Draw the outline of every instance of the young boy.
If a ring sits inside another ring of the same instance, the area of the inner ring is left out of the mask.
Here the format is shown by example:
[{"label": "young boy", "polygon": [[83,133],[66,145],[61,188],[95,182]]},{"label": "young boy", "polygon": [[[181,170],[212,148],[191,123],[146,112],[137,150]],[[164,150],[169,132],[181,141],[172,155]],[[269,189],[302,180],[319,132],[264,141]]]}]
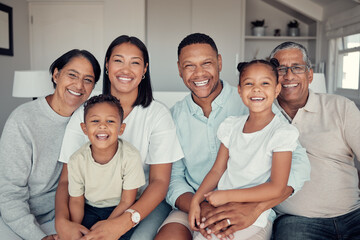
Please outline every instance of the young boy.
[{"label": "young boy", "polygon": [[80,123],[83,131],[88,137],[90,141],[73,154],[70,159],[68,164],[69,192],[70,196],[69,205],[71,220],[75,222],[80,223],[89,229],[98,221],[113,218],[119,216],[135,202],[138,188],[145,184],[145,178],[143,168],[138,150],[129,143],[118,138],[123,132],[125,128],[125,123],[122,123],[123,119],[123,110],[118,99],[112,96],[106,95],[99,95],[91,98],[86,102],[84,108],[84,123]]}]

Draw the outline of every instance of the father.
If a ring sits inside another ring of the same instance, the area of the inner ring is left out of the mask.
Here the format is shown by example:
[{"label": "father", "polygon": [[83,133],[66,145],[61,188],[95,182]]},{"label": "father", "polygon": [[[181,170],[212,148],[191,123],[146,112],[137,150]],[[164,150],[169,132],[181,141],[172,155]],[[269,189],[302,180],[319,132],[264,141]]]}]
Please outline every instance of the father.
[{"label": "father", "polygon": [[[177,129],[177,134],[185,156],[182,160],[173,164],[172,173],[167,200],[176,210],[171,213],[164,223],[155,239],[192,239],[187,214],[189,210],[191,198],[212,166],[216,158],[220,143],[216,136],[219,125],[227,116],[249,114],[243,103],[236,89],[218,77],[222,67],[222,59],[213,40],[205,34],[195,33],[184,38],[178,47],[178,67],[180,76],[183,80],[185,85],[190,89],[191,93],[173,107],[172,112]],[[305,150],[299,147],[293,157],[292,170],[289,179],[289,186],[285,195],[280,198],[266,202],[250,203],[231,203],[215,208],[206,202],[201,203],[202,215],[206,220],[201,232],[205,237],[210,233],[214,233],[221,237],[230,236],[233,232],[250,226],[263,211],[275,206],[287,198],[295,191],[299,190],[305,181],[309,180],[309,165]],[[271,222],[270,220],[266,231],[260,234],[266,235],[271,231]],[[283,118],[278,109],[274,110]],[[209,231],[204,231],[207,226]]]},{"label": "father", "polygon": [[341,96],[326,94],[317,94],[307,88],[313,79],[313,73],[307,51],[302,45],[292,42],[285,42],[276,47],[271,53],[271,57],[275,57],[280,62],[279,73],[279,81],[282,85],[282,90],[277,99],[277,104],[290,123],[294,125],[299,131],[300,135],[299,139],[301,144],[306,148],[311,166],[311,180],[305,183],[302,189],[294,196],[281,203],[276,209],[281,215],[274,223],[274,230],[273,234],[276,240],[287,239],[360,239],[360,202],[357,170],[354,166],[354,155],[360,160],[360,111],[353,102]]}]

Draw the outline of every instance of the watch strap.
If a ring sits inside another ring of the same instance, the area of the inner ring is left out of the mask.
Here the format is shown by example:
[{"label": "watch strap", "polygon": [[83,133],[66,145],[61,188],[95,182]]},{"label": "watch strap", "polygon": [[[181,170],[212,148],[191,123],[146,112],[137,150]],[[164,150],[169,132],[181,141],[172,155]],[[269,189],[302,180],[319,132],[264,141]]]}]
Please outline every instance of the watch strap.
[{"label": "watch strap", "polygon": [[[135,227],[138,223],[139,225],[140,220],[140,216],[139,212],[135,211],[137,210],[132,209],[128,209],[124,211],[127,212],[131,213],[131,221],[132,221],[134,225],[133,227]],[[138,219],[135,219],[136,215],[138,216]]]}]

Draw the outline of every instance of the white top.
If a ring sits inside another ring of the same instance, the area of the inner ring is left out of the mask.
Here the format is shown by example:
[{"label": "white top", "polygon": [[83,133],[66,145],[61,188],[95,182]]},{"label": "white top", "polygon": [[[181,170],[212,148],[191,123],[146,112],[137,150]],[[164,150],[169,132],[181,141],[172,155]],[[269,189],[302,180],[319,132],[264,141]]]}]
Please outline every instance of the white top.
[{"label": "white top", "polygon": [[[297,141],[299,134],[295,127],[281,120],[275,115],[271,122],[261,130],[253,133],[243,133],[243,127],[249,115],[237,117],[228,117],[219,127],[217,135],[220,140],[229,150],[229,157],[226,170],[219,181],[217,189],[222,190],[248,188],[262,184],[268,181],[271,175],[272,159],[273,152],[294,151],[297,146]],[[254,224],[255,226],[266,227],[268,216],[272,210],[270,209],[261,214]]]},{"label": "white top", "polygon": [[[129,142],[139,150],[145,174],[146,183],[139,191],[141,194],[148,184],[149,170],[149,164],[156,164],[171,163],[183,158],[183,153],[176,134],[176,128],[169,110],[165,105],[154,100],[147,108],[143,108],[141,105],[134,107],[128,116],[124,119],[124,123],[126,123],[126,128],[121,138]],[[84,144],[89,141],[88,137],[82,132],[80,125],[84,118],[84,111],[82,106],[76,111],[74,112],[67,126],[62,145],[59,161],[65,163],[67,163],[71,155],[76,151]]]},{"label": "white top", "polygon": [[123,189],[129,190],[138,188],[145,184],[145,178],[140,156],[138,150],[129,143],[119,139],[118,142],[118,148],[114,156],[108,163],[104,164],[97,163],[93,158],[90,146],[90,142],[87,143],[71,156],[68,166],[68,172],[69,184],[68,188],[70,196],[76,197],[84,195],[87,204],[100,208],[117,206],[120,202]]}]

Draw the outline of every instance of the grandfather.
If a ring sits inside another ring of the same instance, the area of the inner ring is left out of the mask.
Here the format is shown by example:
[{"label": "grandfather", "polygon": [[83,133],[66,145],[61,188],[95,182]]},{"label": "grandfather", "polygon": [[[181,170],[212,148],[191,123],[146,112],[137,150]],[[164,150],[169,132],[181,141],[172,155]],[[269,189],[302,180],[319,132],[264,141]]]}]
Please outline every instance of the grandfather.
[{"label": "grandfather", "polygon": [[308,88],[313,79],[313,73],[307,51],[302,45],[292,42],[285,42],[276,47],[269,56],[278,59],[280,65],[278,69],[279,75],[279,81],[282,85],[282,89],[276,103],[284,115],[300,132],[299,142],[306,148],[311,165],[311,180],[305,183],[302,189],[295,195],[285,201],[275,208],[281,216],[274,221],[273,236],[276,240],[289,239],[360,239],[360,204],[357,169],[354,165],[354,156],[360,157],[360,111],[353,102],[346,98],[335,95],[314,93]]}]

